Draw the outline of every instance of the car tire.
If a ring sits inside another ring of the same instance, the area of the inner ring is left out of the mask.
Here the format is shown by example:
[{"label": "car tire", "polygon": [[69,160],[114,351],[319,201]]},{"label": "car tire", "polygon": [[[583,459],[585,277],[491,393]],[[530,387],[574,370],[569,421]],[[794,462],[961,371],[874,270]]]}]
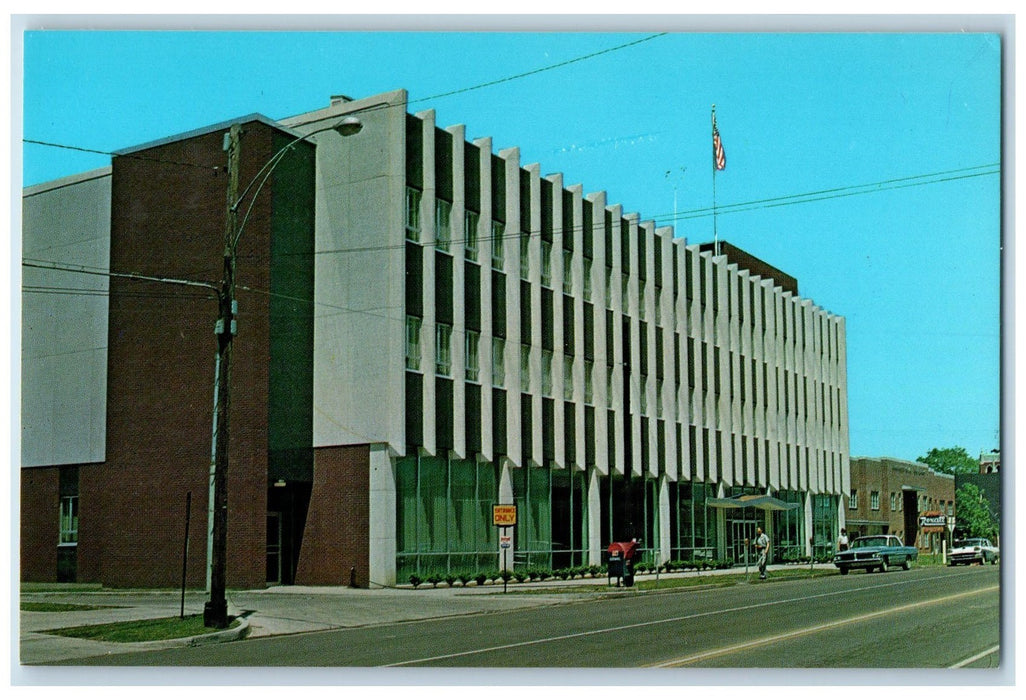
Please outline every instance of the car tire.
[{"label": "car tire", "polygon": [[840,574],[842,575],[846,575],[849,573],[849,569],[844,567],[839,567]]},{"label": "car tire", "polygon": [[889,565],[887,559],[883,558],[879,567],[879,572],[883,573],[888,571]]},{"label": "car tire", "polygon": [[902,564],[902,569],[906,571],[907,571],[911,568],[911,564],[910,560],[908,556],[906,556]]}]

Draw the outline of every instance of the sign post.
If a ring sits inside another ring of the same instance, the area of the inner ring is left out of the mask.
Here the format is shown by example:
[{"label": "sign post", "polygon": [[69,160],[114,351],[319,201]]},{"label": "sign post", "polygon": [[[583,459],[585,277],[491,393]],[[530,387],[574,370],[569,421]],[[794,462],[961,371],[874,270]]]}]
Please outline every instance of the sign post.
[{"label": "sign post", "polygon": [[508,564],[508,552],[512,545],[512,536],[508,534],[508,529],[516,526],[517,513],[515,504],[493,504],[493,524],[501,529],[499,539],[503,557],[503,592],[506,593],[509,575]]}]

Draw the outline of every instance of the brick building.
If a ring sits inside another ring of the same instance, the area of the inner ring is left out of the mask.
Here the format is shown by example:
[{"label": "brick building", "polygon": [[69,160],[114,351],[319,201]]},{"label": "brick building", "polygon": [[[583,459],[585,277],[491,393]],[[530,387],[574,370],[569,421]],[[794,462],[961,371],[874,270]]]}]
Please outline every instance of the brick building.
[{"label": "brick building", "polygon": [[[649,560],[735,556],[757,524],[769,531],[780,557],[828,549],[845,517],[840,505],[849,492],[845,321],[799,296],[796,279],[728,244],[695,245],[595,194],[520,162],[516,147],[493,153],[490,139],[465,140],[463,126],[437,127],[432,111],[410,114],[403,90],[355,101],[335,99],[328,108],[277,122],[255,115],[242,119],[241,183],[261,182],[239,243],[239,318],[232,382],[227,578],[231,588],[276,583],[390,585],[414,572],[493,569],[502,560],[491,505],[518,506],[512,561],[519,567],[600,563],[608,542],[638,537]],[[96,581],[109,585],[173,585],[180,575],[186,499],[191,498],[193,523],[206,523],[211,447],[216,303],[208,283],[220,280],[226,187],[223,124],[119,152],[110,168],[25,190],[21,578]],[[202,525],[196,525],[187,562],[188,584],[202,586],[207,562]],[[345,139],[324,129],[346,115],[359,115],[364,130]],[[268,172],[260,170],[288,141],[309,133]]]},{"label": "brick building", "polygon": [[855,457],[850,460],[851,478],[845,512],[846,528],[850,537],[877,534],[896,534],[908,545],[913,545],[925,550],[937,549],[944,534],[934,527],[921,528],[920,521],[921,516],[954,516],[955,489],[953,476],[935,471],[923,464],[886,458]]}]

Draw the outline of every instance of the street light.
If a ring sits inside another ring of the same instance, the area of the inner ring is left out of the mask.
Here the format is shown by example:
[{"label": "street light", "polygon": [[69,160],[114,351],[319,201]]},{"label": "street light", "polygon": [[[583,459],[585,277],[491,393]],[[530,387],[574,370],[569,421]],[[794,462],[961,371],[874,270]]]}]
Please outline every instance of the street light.
[{"label": "street light", "polygon": [[[223,259],[223,277],[218,291],[219,317],[215,327],[218,345],[214,395],[214,420],[210,477],[208,556],[210,598],[204,606],[204,626],[224,629],[228,625],[225,576],[227,529],[227,482],[231,367],[233,338],[237,331],[236,317],[238,310],[235,294],[235,273],[238,243],[260,191],[273,171],[297,143],[319,133],[335,131],[344,138],[362,131],[362,122],[356,116],[348,116],[330,126],[314,130],[296,138],[277,151],[260,169],[243,191],[239,194],[239,169],[241,125],[233,124],[226,136],[225,149],[228,153],[228,187]],[[240,225],[237,211],[252,189],[250,202]]]}]

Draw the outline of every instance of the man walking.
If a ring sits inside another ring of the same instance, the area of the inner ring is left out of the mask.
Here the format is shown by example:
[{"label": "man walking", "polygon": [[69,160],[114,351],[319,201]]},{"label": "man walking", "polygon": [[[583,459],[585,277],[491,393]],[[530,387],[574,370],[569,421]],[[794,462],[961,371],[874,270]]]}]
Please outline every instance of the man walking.
[{"label": "man walking", "polygon": [[758,560],[759,578],[764,581],[767,578],[766,571],[769,542],[768,536],[764,533],[761,527],[757,527],[755,542],[755,548],[758,555]]}]

